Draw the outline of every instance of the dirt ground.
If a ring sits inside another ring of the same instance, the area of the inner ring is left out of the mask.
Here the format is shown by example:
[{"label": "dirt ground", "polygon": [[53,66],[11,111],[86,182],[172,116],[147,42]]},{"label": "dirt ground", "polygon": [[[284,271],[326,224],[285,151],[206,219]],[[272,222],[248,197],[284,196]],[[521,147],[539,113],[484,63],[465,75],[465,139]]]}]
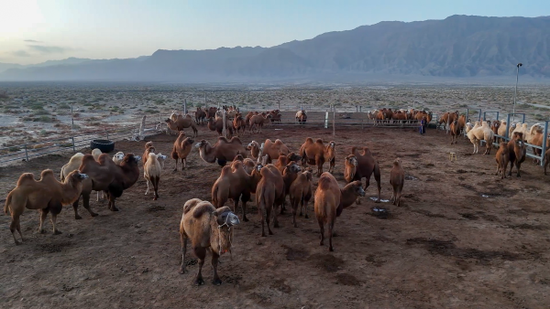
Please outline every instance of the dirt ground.
[{"label": "dirt ground", "polygon": [[[275,235],[262,238],[257,208],[249,204],[250,220],[236,227],[233,254],[222,256],[219,272],[223,285],[213,287],[209,253],[204,270],[206,285],[198,287],[191,285],[197,270],[196,259],[189,263],[187,274],[179,275],[180,249],[178,230],[183,204],[190,198],[210,199],[210,189],[221,170],[217,165],[204,163],[196,152],[192,153],[187,172],[173,172],[174,160],[168,160],[161,180],[160,199],[154,202],[151,195],[145,196],[145,181],[142,177],[116,201],[120,212],[109,212],[104,201],[91,201],[92,208],[101,215],[93,219],[81,208],[82,220],[75,220],[71,206],[64,209],[57,222],[63,235],[52,235],[50,222],[46,224],[47,234],[37,234],[39,214],[28,209],[22,217],[23,245],[15,246],[8,228],[10,216],[0,216],[0,308],[335,308],[550,308],[550,285],[549,248],[550,210],[548,206],[550,176],[545,177],[540,168],[529,159],[522,167],[522,176],[502,180],[495,175],[494,155],[469,155],[474,148],[465,138],[453,147],[443,131],[430,130],[422,137],[413,129],[339,129],[335,138],[330,130],[307,128],[269,126],[261,134],[244,136],[243,143],[268,138],[280,138],[296,151],[307,136],[337,141],[336,177],[343,186],[343,158],[351,145],[368,146],[380,163],[382,174],[382,199],[389,199],[391,192],[389,177],[392,161],[397,157],[401,158],[407,175],[402,206],[398,208],[388,203],[375,204],[371,197],[377,195],[373,179],[361,204],[348,207],[336,221],[335,252],[330,253],[327,246],[319,246],[319,230],[314,218],[298,217],[298,228],[292,228],[290,213],[278,217],[282,227],[274,230]],[[48,156],[16,166],[0,168],[1,204],[23,171],[37,174],[50,167],[57,173],[70,156]],[[169,153],[176,136],[159,135],[150,138],[161,153]],[[116,150],[142,155],[144,142],[117,142]],[[387,220],[371,216],[371,207],[387,207],[391,214]],[[201,127],[199,139],[216,140],[215,134]],[[457,152],[458,161],[450,162],[449,151]]]}]

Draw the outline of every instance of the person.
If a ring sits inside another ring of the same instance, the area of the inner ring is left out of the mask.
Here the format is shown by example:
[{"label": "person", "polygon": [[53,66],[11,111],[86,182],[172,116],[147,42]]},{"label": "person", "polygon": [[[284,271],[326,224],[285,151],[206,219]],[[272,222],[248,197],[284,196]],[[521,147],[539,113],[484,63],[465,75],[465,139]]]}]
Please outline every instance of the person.
[{"label": "person", "polygon": [[421,135],[425,134],[427,125],[427,118],[424,116],[421,121],[420,124],[420,126],[419,130]]}]

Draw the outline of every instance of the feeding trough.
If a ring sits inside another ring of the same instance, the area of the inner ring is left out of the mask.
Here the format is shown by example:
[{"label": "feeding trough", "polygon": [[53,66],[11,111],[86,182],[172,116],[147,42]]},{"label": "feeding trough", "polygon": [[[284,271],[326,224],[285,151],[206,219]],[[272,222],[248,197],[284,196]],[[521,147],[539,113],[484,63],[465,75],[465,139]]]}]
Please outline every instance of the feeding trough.
[{"label": "feeding trough", "polygon": [[372,215],[381,219],[387,219],[389,214],[388,210],[384,208],[374,207],[370,209],[372,210]]}]

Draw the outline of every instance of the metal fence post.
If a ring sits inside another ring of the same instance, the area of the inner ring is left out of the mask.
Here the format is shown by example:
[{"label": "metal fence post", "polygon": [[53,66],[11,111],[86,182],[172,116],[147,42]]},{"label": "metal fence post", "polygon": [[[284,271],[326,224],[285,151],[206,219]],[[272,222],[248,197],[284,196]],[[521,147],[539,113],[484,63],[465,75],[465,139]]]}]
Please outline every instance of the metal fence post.
[{"label": "metal fence post", "polygon": [[335,136],[335,122],[336,124],[335,118],[336,110],[335,112],[335,107],[333,104],[333,136]]},{"label": "metal fence post", "polygon": [[545,155],[548,145],[547,146],[548,130],[548,122],[550,121],[546,121],[545,123],[543,139],[542,144],[541,160],[540,161],[541,166],[544,166]]},{"label": "metal fence post", "polygon": [[329,113],[327,110],[325,113],[324,126],[324,128],[327,129],[328,127],[328,121]]},{"label": "metal fence post", "polygon": [[74,137],[75,136],[71,137],[72,143],[73,152],[76,152],[75,145],[75,141]]},{"label": "metal fence post", "polygon": [[508,114],[507,118],[507,122],[505,136],[507,138],[511,137],[509,135],[510,124],[511,126],[510,122],[510,118],[511,114]]}]

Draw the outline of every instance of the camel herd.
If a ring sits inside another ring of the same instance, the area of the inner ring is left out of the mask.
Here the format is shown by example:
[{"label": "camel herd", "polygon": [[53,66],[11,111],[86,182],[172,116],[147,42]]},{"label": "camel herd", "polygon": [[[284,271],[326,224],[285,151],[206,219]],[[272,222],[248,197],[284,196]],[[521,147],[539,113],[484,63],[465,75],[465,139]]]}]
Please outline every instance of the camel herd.
[{"label": "camel herd", "polygon": [[[80,196],[84,207],[92,217],[98,216],[90,207],[90,195],[94,190],[105,195],[110,211],[118,211],[116,200],[122,196],[123,192],[134,185],[140,176],[139,162],[143,161],[143,175],[147,185],[146,194],[153,190],[153,200],[160,198],[159,191],[165,161],[170,157],[176,162],[174,171],[178,171],[178,161],[182,162],[182,172],[187,168],[187,158],[195,148],[203,161],[221,166],[219,177],[212,184],[210,201],[191,199],[184,204],[180,227],[182,262],[180,272],[185,272],[185,260],[187,241],[191,240],[194,253],[199,259],[199,271],[195,279],[196,285],[204,282],[201,272],[207,250],[211,250],[214,269],[214,284],[221,283],[216,268],[218,257],[231,250],[233,227],[241,222],[236,214],[239,203],[242,208],[242,221],[248,222],[246,204],[253,201],[257,205],[261,219],[261,236],[273,235],[272,227],[278,227],[278,214],[287,211],[287,204],[292,214],[292,225],[298,228],[297,215],[308,217],[308,207],[311,201],[321,234],[320,245],[324,245],[324,229],[328,227],[329,250],[334,251],[332,237],[336,219],[345,209],[364,196],[373,173],[377,182],[378,202],[380,198],[380,166],[367,147],[350,147],[343,167],[346,186],[340,187],[334,177],[336,157],[336,142],[307,137],[299,148],[294,150],[279,139],[258,142],[254,140],[247,144],[243,144],[240,137],[234,136],[229,139],[220,135],[214,145],[206,140],[196,142],[192,139],[199,134],[194,124],[220,120],[215,109],[197,110],[196,117],[177,115],[166,120],[168,126],[178,132],[170,156],[159,153],[151,141],[144,145],[143,156],[119,152],[112,157],[95,149],[91,154],[76,153],[61,169],[61,181],[56,180],[51,170],[43,171],[38,181],[29,172],[21,175],[15,188],[8,195],[4,210],[11,213],[12,219],[10,229],[16,244],[20,244],[15,235],[17,231],[22,239],[19,218],[25,208],[40,210],[40,231],[43,232],[43,221],[50,212],[54,233],[59,233],[55,223],[56,217],[64,205],[73,205],[75,219],[82,219],[78,212]],[[396,160],[389,179],[394,190],[392,201],[399,207],[404,180],[404,173],[400,160]],[[249,113],[245,118],[246,129],[253,132],[259,131],[266,120],[280,119],[277,111],[266,113]],[[233,124],[242,117],[237,110],[228,108],[225,112],[234,118],[226,124]],[[305,111],[298,111],[297,120],[301,123],[307,121]],[[191,127],[194,135],[188,138],[182,129]],[[323,167],[328,162],[328,172],[324,172]],[[310,166],[317,168],[314,176]],[[318,184],[316,189],[314,177],[318,177]],[[234,127],[236,133],[241,128]],[[363,177],[367,182],[362,184]]]},{"label": "camel herd", "polygon": [[[520,171],[521,165],[526,159],[528,144],[535,146],[542,147],[544,136],[543,128],[540,123],[536,123],[529,127],[527,123],[511,123],[509,126],[506,121],[494,120],[481,120],[477,121],[472,125],[466,118],[465,114],[459,115],[458,111],[444,113],[438,120],[438,126],[445,126],[448,132],[451,136],[451,145],[457,143],[458,136],[465,133],[474,148],[473,154],[478,154],[481,141],[485,142],[485,155],[490,155],[494,142],[500,143],[495,158],[497,167],[496,174],[501,176],[501,178],[505,178],[508,164],[511,165],[507,176],[511,176],[514,165],[516,169],[516,176],[520,178]],[[547,175],[547,168],[550,162],[550,149],[548,149],[543,156],[544,160],[544,174]],[[533,153],[538,156],[541,156],[542,150],[533,146]],[[507,143],[497,136],[511,137]],[[550,140],[547,136],[547,145],[550,145]],[[540,163],[540,159],[535,159],[535,163]],[[509,127],[509,131],[505,130]]]}]

